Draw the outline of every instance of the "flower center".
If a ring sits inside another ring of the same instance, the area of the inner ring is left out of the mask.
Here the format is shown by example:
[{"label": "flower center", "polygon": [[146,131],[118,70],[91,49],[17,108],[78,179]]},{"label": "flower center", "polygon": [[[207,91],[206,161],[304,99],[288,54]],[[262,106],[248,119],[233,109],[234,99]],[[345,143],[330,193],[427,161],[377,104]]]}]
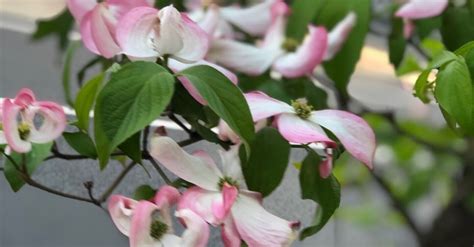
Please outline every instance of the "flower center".
[{"label": "flower center", "polygon": [[299,45],[299,42],[296,40],[292,38],[286,38],[282,45],[282,48],[288,52],[295,52],[297,49]]},{"label": "flower center", "polygon": [[151,224],[150,232],[150,236],[155,239],[158,240],[159,240],[168,232],[169,228],[170,227],[166,224],[158,220],[154,220]]},{"label": "flower center", "polygon": [[30,127],[27,123],[21,122],[23,123],[19,124],[18,129],[19,134],[21,139],[24,140],[26,140],[28,137],[31,131],[30,132]]},{"label": "flower center", "polygon": [[291,100],[291,104],[294,109],[296,113],[300,118],[305,119],[309,118],[314,107],[308,104],[306,99],[303,98],[292,101]]},{"label": "flower center", "polygon": [[3,123],[0,123],[0,131],[3,131]]},{"label": "flower center", "polygon": [[222,178],[221,178],[218,184],[219,191],[220,190],[222,190],[225,184],[227,184],[234,187],[238,188],[239,186],[238,182],[234,179],[230,177],[226,176]]}]

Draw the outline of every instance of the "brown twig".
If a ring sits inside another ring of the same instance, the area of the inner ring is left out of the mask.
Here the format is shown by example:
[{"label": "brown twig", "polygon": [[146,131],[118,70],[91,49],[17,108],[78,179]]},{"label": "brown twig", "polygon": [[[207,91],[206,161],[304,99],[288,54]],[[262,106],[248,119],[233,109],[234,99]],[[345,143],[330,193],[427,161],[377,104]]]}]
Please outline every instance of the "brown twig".
[{"label": "brown twig", "polygon": [[123,179],[131,170],[135,165],[136,164],[135,162],[131,162],[126,168],[121,171],[123,172],[121,172],[110,186],[102,195],[98,200],[101,203],[105,202],[108,198],[113,192]]}]

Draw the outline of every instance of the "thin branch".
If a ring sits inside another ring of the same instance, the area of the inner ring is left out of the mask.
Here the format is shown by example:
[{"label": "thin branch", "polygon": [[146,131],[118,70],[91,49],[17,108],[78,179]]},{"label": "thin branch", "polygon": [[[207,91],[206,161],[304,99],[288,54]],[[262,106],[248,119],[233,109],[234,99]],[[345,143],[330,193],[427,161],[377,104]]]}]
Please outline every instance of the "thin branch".
[{"label": "thin branch", "polygon": [[108,198],[113,192],[123,179],[131,170],[135,165],[136,164],[135,162],[131,162],[126,168],[122,170],[122,171],[110,186],[99,199],[98,201],[101,203],[105,202]]},{"label": "thin branch", "polygon": [[52,189],[41,184],[34,180],[29,176],[23,173],[24,177],[24,181],[29,185],[36,188],[59,196],[76,200],[91,203],[95,205],[99,206],[101,206],[97,204],[92,200],[91,199],[69,194],[59,191]]},{"label": "thin branch", "polygon": [[391,202],[392,207],[398,211],[405,220],[408,225],[408,226],[413,232],[419,243],[423,242],[423,234],[416,224],[415,223],[415,222],[410,215],[408,211],[400,200],[395,196],[390,188],[389,184],[380,176],[372,172],[371,171],[372,176],[379,186],[385,193],[389,198]]},{"label": "thin branch", "polygon": [[174,122],[186,132],[191,136],[196,134],[192,131],[185,125],[171,112],[168,115],[169,119],[173,121]]},{"label": "thin branch", "polygon": [[95,204],[101,207],[101,202],[96,199],[93,195],[93,192],[92,192],[94,184],[92,181],[88,181],[83,184],[86,189],[87,189],[89,197],[93,202]]},{"label": "thin branch", "polygon": [[202,140],[204,139],[201,136],[197,135],[193,134],[195,135],[193,135],[188,139],[181,141],[177,143],[179,146],[183,147],[193,144]]},{"label": "thin branch", "polygon": [[172,183],[172,182],[167,176],[156,161],[152,158],[148,159],[155,169],[159,174],[165,182],[166,184],[171,185]]},{"label": "thin branch", "polygon": [[142,147],[145,151],[148,147],[148,139],[150,130],[150,126],[148,124],[148,127],[147,125],[143,131]]}]

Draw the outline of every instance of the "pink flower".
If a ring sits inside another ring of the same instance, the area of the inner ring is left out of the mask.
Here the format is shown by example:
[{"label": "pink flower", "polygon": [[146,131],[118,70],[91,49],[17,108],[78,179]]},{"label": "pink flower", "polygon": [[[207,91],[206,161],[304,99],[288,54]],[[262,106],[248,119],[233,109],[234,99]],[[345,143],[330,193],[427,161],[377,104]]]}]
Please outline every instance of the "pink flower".
[{"label": "pink flower", "polygon": [[[274,123],[283,137],[290,142],[304,144],[312,143],[316,142],[321,143],[328,149],[336,147],[336,143],[327,136],[325,132],[321,127],[328,129],[338,138],[349,153],[372,169],[373,167],[373,158],[375,151],[376,145],[374,132],[366,122],[361,118],[351,113],[337,110],[329,110],[313,111],[311,106],[305,100],[301,99],[294,101],[291,106],[285,103],[272,98],[261,92],[252,92],[245,95],[255,122],[264,119],[271,117],[275,118]],[[320,167],[320,172],[323,177],[329,176],[331,172],[332,162],[332,153],[328,150],[327,152],[328,158]]]},{"label": "pink flower", "polygon": [[108,0],[98,3],[97,0],[68,0],[67,3],[69,9],[76,21],[80,26],[80,30],[83,41],[86,47],[92,52],[105,57],[110,58],[122,52],[116,39],[116,29],[118,20],[130,10],[136,7],[143,6],[151,6],[148,0]]},{"label": "pink flower", "polygon": [[178,205],[179,210],[188,209],[201,216],[204,220],[213,225],[222,225],[222,237],[226,247],[239,247],[242,239],[250,246],[265,247],[287,246],[291,243],[295,236],[294,228],[296,224],[282,219],[267,212],[261,205],[261,197],[259,193],[249,191],[244,189],[244,182],[238,157],[238,148],[234,146],[230,152],[220,153],[223,159],[224,173],[219,170],[210,156],[204,152],[196,152],[193,156],[187,153],[171,139],[167,137],[153,137],[151,141],[151,156],[179,177],[196,185],[185,192]]},{"label": "pink flower", "polygon": [[15,99],[4,99],[1,108],[2,112],[1,117],[4,140],[0,138],[0,142],[5,141],[11,149],[18,153],[25,153],[30,151],[32,147],[32,143],[47,143],[52,141],[60,136],[66,127],[66,116],[61,106],[53,102],[45,101],[36,101],[34,94],[30,89],[21,89]]},{"label": "pink flower", "polygon": [[410,0],[402,6],[395,14],[395,16],[403,18],[405,23],[404,30],[404,34],[406,38],[409,38],[412,34],[414,27],[412,20],[427,18],[436,16],[441,14],[448,5],[449,1],[447,0],[432,0],[428,1],[424,0]]},{"label": "pink flower", "polygon": [[316,66],[322,62],[327,48],[327,33],[324,27],[308,26],[309,32],[302,44],[298,44],[295,40],[285,38],[286,27],[286,15],[289,11],[287,5],[281,2],[273,8],[279,13],[268,30],[262,43],[257,47],[252,45],[231,40],[215,40],[208,55],[209,59],[237,71],[253,75],[261,74],[271,67],[276,71],[289,78],[302,76],[313,71]]},{"label": "pink flower", "polygon": [[203,59],[207,52],[209,44],[208,34],[203,30],[185,14],[180,13],[172,5],[159,10],[148,7],[137,7],[130,11],[120,20],[117,30],[117,39],[124,54],[136,59],[154,59],[158,57],[168,56],[185,63],[191,63]]},{"label": "pink flower", "polygon": [[179,218],[184,224],[186,228],[181,237],[174,235],[173,231],[171,213],[171,208],[178,200],[180,196],[176,188],[169,186],[163,186],[157,193],[152,202],[148,201],[138,201],[119,195],[114,195],[109,199],[108,208],[109,212],[114,223],[120,232],[129,237],[130,247],[160,246],[206,247],[209,236],[209,229],[208,224],[192,211],[185,209],[176,211],[175,216]]},{"label": "pink flower", "polygon": [[328,45],[324,60],[329,60],[333,58],[340,50],[347,39],[352,30],[356,24],[357,18],[356,14],[353,12],[349,12],[344,19],[337,23],[335,27],[331,31],[328,36]]},{"label": "pink flower", "polygon": [[219,7],[212,3],[212,1],[192,0],[187,0],[185,3],[187,8],[190,12],[190,16],[207,31],[213,31],[207,33],[212,33],[213,37],[220,38],[235,38],[233,26],[253,36],[262,36],[268,29],[278,13],[273,9],[283,1],[281,0],[265,0],[246,8],[235,5],[226,7]]}]

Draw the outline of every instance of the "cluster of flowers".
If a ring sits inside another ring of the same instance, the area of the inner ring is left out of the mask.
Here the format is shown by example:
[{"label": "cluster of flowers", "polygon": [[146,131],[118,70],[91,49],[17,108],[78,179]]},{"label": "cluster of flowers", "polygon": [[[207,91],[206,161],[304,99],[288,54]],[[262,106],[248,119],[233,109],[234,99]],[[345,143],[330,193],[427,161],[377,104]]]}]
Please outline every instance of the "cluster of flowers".
[{"label": "cluster of flowers", "polygon": [[[193,0],[186,1],[187,13],[181,13],[171,5],[159,10],[152,7],[152,0],[68,0],[69,9],[79,25],[83,43],[91,51],[108,59],[121,53],[133,60],[155,60],[160,57],[169,57],[167,67],[176,72],[195,65],[204,64],[214,67],[228,77],[232,82],[237,83],[237,76],[231,71],[253,75],[259,75],[271,69],[289,79],[311,74],[320,63],[333,57],[340,49],[357,21],[356,14],[350,13],[329,32],[324,27],[309,25],[307,34],[302,43],[285,36],[288,16],[291,9],[281,0],[265,0],[246,9],[238,6],[221,7],[209,1]],[[223,172],[218,169],[215,163],[206,152],[187,153],[169,137],[156,135],[152,139],[150,148],[152,157],[176,175],[195,185],[182,193],[172,187],[166,186],[159,190],[152,201],[138,201],[118,195],[113,196],[109,202],[109,211],[116,226],[121,232],[130,237],[130,246],[206,246],[209,236],[208,224],[221,227],[223,241],[227,247],[240,246],[242,239],[248,246],[289,246],[295,237],[298,222],[291,222],[280,218],[266,211],[262,206],[260,194],[246,189],[238,155],[239,138],[222,120],[219,126],[219,137],[235,144],[229,151],[221,152]],[[303,99],[294,100],[290,106],[261,92],[252,92],[245,95],[257,128],[268,125],[268,119],[290,143],[316,145],[323,150],[326,159],[320,164],[316,164],[323,178],[330,176],[332,169],[332,151],[337,145],[335,141],[328,137],[322,127],[332,132],[350,154],[372,169],[375,146],[375,135],[365,121],[356,115],[344,111],[332,110],[313,111],[313,107]],[[62,107],[53,102],[37,101],[30,89],[22,89],[14,99],[5,99],[0,102],[0,144],[7,144],[7,152],[25,153],[30,151],[33,143],[47,143],[59,137],[66,127],[66,118]],[[439,14],[447,6],[447,0],[429,1],[434,7],[424,12],[424,1],[411,0],[395,14],[406,19],[407,36],[411,31],[411,19],[423,18]],[[173,234],[171,210],[176,204],[177,208],[174,214],[186,228],[180,238]],[[179,78],[183,85],[196,100],[202,104],[207,103],[186,78]],[[262,39],[256,44],[244,42],[243,32]]]}]

